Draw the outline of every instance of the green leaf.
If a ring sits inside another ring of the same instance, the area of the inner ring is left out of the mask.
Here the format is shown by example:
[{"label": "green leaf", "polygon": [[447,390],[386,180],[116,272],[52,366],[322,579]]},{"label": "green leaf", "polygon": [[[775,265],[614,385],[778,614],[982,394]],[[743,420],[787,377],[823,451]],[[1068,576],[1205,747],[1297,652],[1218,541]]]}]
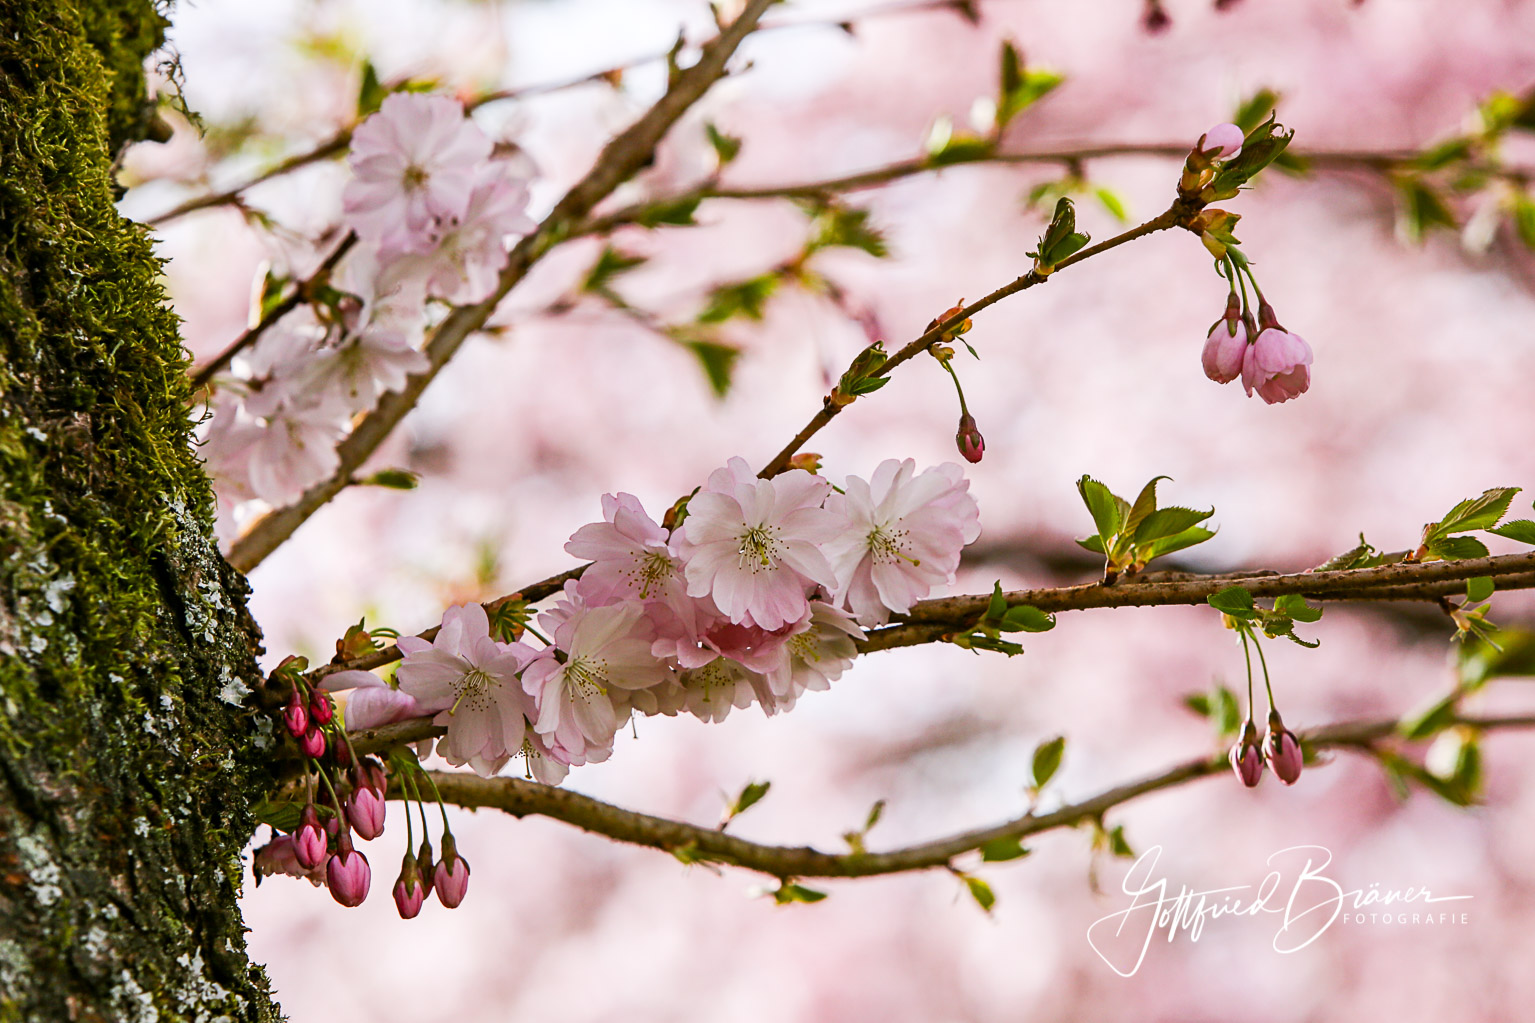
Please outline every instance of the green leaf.
[{"label": "green leaf", "polygon": [[1170,476],[1158,475],[1145,484],[1132,505],[1128,514],[1125,518],[1124,531],[1133,535],[1146,517],[1156,510],[1157,497],[1156,492],[1157,484],[1163,480],[1171,480]]},{"label": "green leaf", "polygon": [[1115,220],[1124,223],[1128,221],[1129,215],[1123,200],[1114,191],[1102,186],[1094,188],[1094,194],[1100,203]]},{"label": "green leaf", "polygon": [[1124,835],[1124,825],[1117,825],[1108,831],[1107,836],[1109,849],[1114,856],[1124,858],[1135,858],[1135,852]]},{"label": "green leaf", "polygon": [[1008,608],[1002,617],[999,629],[1004,632],[1024,632],[1037,633],[1049,631],[1055,627],[1056,621],[1055,616],[1030,605],[1016,605]]},{"label": "green leaf", "polygon": [[1293,131],[1285,132],[1271,113],[1265,121],[1247,133],[1242,149],[1238,154],[1221,165],[1209,187],[1211,195],[1215,200],[1235,196],[1240,188],[1281,155],[1293,137]]},{"label": "green leaf", "polygon": [[1210,698],[1206,693],[1192,693],[1186,695],[1183,699],[1184,704],[1195,713],[1203,717],[1210,717],[1212,710]]},{"label": "green leaf", "polygon": [[1076,231],[1074,206],[1070,197],[1062,196],[1057,202],[1051,221],[1040,241],[1037,249],[1028,253],[1036,262],[1036,271],[1042,275],[1048,274],[1060,263],[1089,243],[1089,235]]},{"label": "green leaf", "polygon": [[1077,483],[1078,490],[1092,517],[1105,548],[1119,532],[1123,520],[1114,494],[1103,484],[1085,475]]},{"label": "green leaf", "polygon": [[1259,90],[1244,101],[1233,115],[1233,122],[1247,135],[1260,125],[1273,111],[1281,97],[1279,93],[1266,87]]},{"label": "green leaf", "polygon": [[1417,177],[1399,179],[1397,185],[1400,207],[1398,214],[1398,221],[1402,234],[1408,242],[1417,243],[1433,228],[1441,227],[1456,231],[1459,227],[1459,222],[1445,200],[1433,187]]},{"label": "green leaf", "polygon": [[1512,520],[1489,530],[1489,531],[1497,535],[1526,544],[1535,545],[1535,521],[1527,519]]},{"label": "green leaf", "polygon": [[738,316],[758,321],[762,319],[766,303],[778,288],[779,278],[775,273],[767,273],[745,280],[721,285],[712,290],[708,301],[697,317],[698,322],[707,324],[723,322]]},{"label": "green leaf", "polygon": [[732,383],[734,366],[742,351],[734,346],[711,340],[695,339],[680,342],[698,359],[716,397],[721,398],[726,396]]},{"label": "green leaf", "polygon": [[1455,533],[1490,529],[1496,525],[1506,512],[1512,499],[1522,489],[1517,487],[1487,489],[1480,497],[1463,500],[1453,507],[1433,528],[1428,535],[1428,539]]},{"label": "green leaf", "polygon": [[728,818],[732,819],[760,801],[769,792],[771,785],[770,781],[748,783],[741,791],[728,811]]},{"label": "green leaf", "polygon": [[701,201],[698,197],[685,198],[648,204],[636,213],[635,222],[646,228],[655,228],[662,225],[683,226],[696,226],[694,215]]},{"label": "green leaf", "polygon": [[1467,604],[1479,603],[1488,599],[1493,593],[1495,589],[1494,580],[1490,577],[1475,577],[1467,581]]},{"label": "green leaf", "polygon": [[361,119],[377,111],[390,92],[381,85],[375,66],[371,62],[364,60],[357,102],[357,117]]},{"label": "green leaf", "polygon": [[1196,526],[1174,536],[1158,540],[1142,548],[1140,555],[1143,560],[1148,562],[1154,559],[1202,543],[1217,534],[1214,530]]},{"label": "green leaf", "polygon": [[930,166],[936,167],[983,160],[991,156],[995,149],[995,144],[992,140],[964,135],[950,137],[940,148],[929,151],[926,162]]},{"label": "green leaf", "polygon": [[878,823],[882,816],[886,803],[885,799],[879,799],[871,807],[866,818],[864,829],[864,834],[870,830]]},{"label": "green leaf", "polygon": [[738,137],[733,136],[720,132],[713,122],[705,122],[705,130],[708,141],[716,153],[720,167],[726,165],[733,161],[739,153],[742,145],[742,140]]},{"label": "green leaf", "polygon": [[985,911],[990,913],[996,903],[996,897],[989,884],[980,878],[972,875],[962,874],[961,876],[974,900]]},{"label": "green leaf", "polygon": [[1040,744],[1034,751],[1031,764],[1032,787],[1036,790],[1043,789],[1059,768],[1063,758],[1066,741],[1064,736],[1058,736]]},{"label": "green leaf", "polygon": [[1250,617],[1255,607],[1254,600],[1250,592],[1241,586],[1233,586],[1222,590],[1206,599],[1210,606],[1234,617]]},{"label": "green leaf", "polygon": [[1241,726],[1241,716],[1239,704],[1233,691],[1223,684],[1215,686],[1215,707],[1214,722],[1221,736],[1235,735]]},{"label": "green leaf", "polygon": [[1135,542],[1139,545],[1166,538],[1182,533],[1213,515],[1214,509],[1205,511],[1174,506],[1155,510],[1147,515],[1134,532]]},{"label": "green leaf", "polygon": [[869,224],[870,211],[838,205],[828,205],[819,208],[812,221],[812,236],[807,246],[808,253],[831,247],[849,247],[861,250],[876,258],[884,258],[890,254],[883,234]]},{"label": "green leaf", "polygon": [[980,632],[974,632],[967,634],[957,635],[950,641],[963,649],[984,650],[1003,653],[1011,657],[1024,653],[1023,645]]},{"label": "green leaf", "polygon": [[267,824],[284,833],[292,833],[299,825],[303,807],[296,801],[274,801],[268,798],[264,798],[252,807],[252,814],[258,822]]},{"label": "green leaf", "polygon": [[1482,639],[1469,640],[1462,646],[1460,654],[1459,675],[1463,685],[1469,688],[1477,688],[1493,677],[1524,677],[1535,676],[1535,632],[1514,628],[1501,631],[1499,643],[1500,649]]},{"label": "green leaf", "polygon": [[1428,172],[1440,169],[1454,162],[1465,160],[1470,154],[1473,142],[1469,137],[1456,137],[1436,144],[1423,151],[1413,161],[1415,166],[1420,170]]},{"label": "green leaf", "polygon": [[1005,836],[983,843],[979,848],[984,862],[1003,862],[1027,856],[1032,851],[1022,845],[1021,839],[1015,836]]},{"label": "green leaf", "polygon": [[1304,597],[1294,594],[1287,594],[1279,597],[1275,600],[1274,611],[1297,621],[1307,623],[1313,623],[1319,620],[1323,614],[1323,608],[1313,608],[1308,605]]},{"label": "green leaf", "polygon": [[1454,724],[1458,709],[1459,693],[1452,693],[1439,699],[1422,711],[1399,722],[1398,731],[1406,740],[1419,740],[1433,735]]},{"label": "green leaf", "polygon": [[987,621],[999,622],[1007,609],[1007,603],[999,580],[994,583],[994,589],[990,597],[985,617]]},{"label": "green leaf", "polygon": [[1346,552],[1328,560],[1313,571],[1347,570],[1357,568],[1377,566],[1384,563],[1384,559],[1376,549],[1366,541],[1364,536],[1361,532],[1359,545]]},{"label": "green leaf", "polygon": [[1076,539],[1074,542],[1086,550],[1102,555],[1106,555],[1101,538],[1096,534],[1088,537]]},{"label": "green leaf", "polygon": [[1459,560],[1487,557],[1489,552],[1485,544],[1477,538],[1468,536],[1442,537],[1432,541],[1427,546],[1428,559]]},{"label": "green leaf", "polygon": [[608,244],[603,249],[579,288],[584,292],[604,294],[608,292],[610,285],[615,278],[646,263],[647,257],[625,252]]},{"label": "green leaf", "polygon": [[773,892],[775,902],[780,905],[798,902],[803,903],[813,903],[821,901],[828,896],[825,892],[808,888],[798,884],[785,883]]},{"label": "green leaf", "polygon": [[1520,193],[1514,201],[1513,218],[1514,224],[1521,241],[1527,248],[1535,249],[1535,203],[1528,195]]},{"label": "green leaf", "polygon": [[401,468],[385,468],[357,481],[359,485],[368,485],[400,490],[412,490],[417,487],[419,480],[419,475],[412,471]]}]

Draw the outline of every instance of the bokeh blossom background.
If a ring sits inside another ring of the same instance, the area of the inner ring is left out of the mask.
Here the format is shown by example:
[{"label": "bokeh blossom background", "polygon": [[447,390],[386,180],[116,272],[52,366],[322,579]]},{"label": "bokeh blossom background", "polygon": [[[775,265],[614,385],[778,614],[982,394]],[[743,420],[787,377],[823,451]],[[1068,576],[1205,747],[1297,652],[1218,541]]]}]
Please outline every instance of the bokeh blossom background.
[{"label": "bokeh blossom background", "polygon": [[[541,820],[455,812],[455,830],[475,873],[465,904],[401,922],[383,891],[405,839],[397,805],[373,858],[376,896],[355,911],[281,876],[246,894],[251,946],[295,1020],[1124,1020],[1525,1019],[1535,976],[1516,967],[1535,954],[1535,785],[1526,766],[1535,738],[1489,736],[1485,804],[1465,811],[1423,794],[1399,803],[1375,764],[1345,754],[1288,790],[1272,781],[1248,792],[1227,775],[1147,797],[1109,815],[1138,851],[1158,846],[1172,890],[1258,883],[1279,848],[1325,845],[1341,884],[1471,895],[1465,925],[1338,924],[1300,952],[1276,953],[1274,918],[1213,921],[1198,941],[1159,935],[1133,978],[1117,976],[1086,941],[1088,926],[1127,903],[1118,890],[1130,861],[1091,852],[1086,830],[1045,835],[1027,859],[983,868],[999,899],[989,917],[944,873],[829,883],[825,902],[776,908],[742,872],[715,873]],[[981,314],[970,337],[983,361],[957,360],[988,450],[969,471],[985,531],[961,571],[961,592],[1089,578],[1070,540],[1089,531],[1073,483],[1085,471],[1123,492],[1165,473],[1164,500],[1216,509],[1221,533],[1186,559],[1194,567],[1306,568],[1367,538],[1387,550],[1415,545],[1420,525],[1489,486],[1534,484],[1535,270],[1507,226],[1480,252],[1449,231],[1412,246],[1398,237],[1392,188],[1378,173],[1358,169],[1294,178],[1272,171],[1229,207],[1279,317],[1316,349],[1310,393],[1275,407],[1204,379],[1199,349],[1226,296],[1203,247],[1182,231],[1129,244]],[[765,32],[621,199],[663,194],[710,173],[705,119],[745,141],[726,181],[767,185],[830,177],[917,155],[935,117],[966,126],[975,99],[993,94],[1001,38],[1068,81],[1011,125],[1005,149],[1031,152],[1113,142],[1190,143],[1260,87],[1276,89],[1297,149],[1397,150],[1457,132],[1488,93],[1535,85],[1535,3],[1309,0],[1280,4],[1164,0],[1172,27],[1149,35],[1133,0],[980,1],[981,25],[937,9]],[[569,566],[561,544],[616,490],[662,509],[734,454],[760,465],[801,425],[866,334],[826,298],[784,290],[759,322],[733,321],[727,337],[743,349],[729,396],[717,401],[690,353],[592,302],[547,316],[591,264],[599,243],[579,241],[554,252],[447,368],[374,463],[421,472],[415,492],[357,488],[340,495],[251,576],[270,664],[289,652],[326,660],[334,639],[361,616],[411,632],[435,623],[448,603],[496,596]],[[632,808],[709,824],[746,781],[770,778],[772,793],[731,827],[756,840],[837,848],[878,798],[888,804],[869,844],[889,847],[1007,818],[1022,810],[1031,750],[1055,733],[1070,739],[1047,803],[1088,795],[1214,747],[1209,725],[1182,707],[1183,694],[1243,679],[1240,649],[1208,608],[1070,612],[1014,660],[939,646],[873,655],[787,716],[641,720],[606,764],[575,769],[567,786]],[[364,57],[386,78],[433,77],[457,92],[556,82],[666,51],[682,29],[704,39],[711,18],[696,0],[272,0],[179,4],[172,33],[189,103],[210,128],[130,152],[124,212],[146,219],[205,186],[226,184],[327,136],[352,118]],[[1022,273],[1043,223],[1021,200],[1058,166],[959,166],[853,195],[888,237],[891,259],[838,249],[814,261],[898,345],[961,296],[973,299]],[[249,192],[267,227],[228,208],[187,216],[156,231],[187,345],[200,361],[246,326],[253,282],[268,266],[311,260],[305,242],[338,220],[344,164],[322,163]],[[1451,684],[1449,623],[1432,615],[1335,608],[1314,628],[1319,650],[1270,644],[1276,691],[1291,727],[1411,710]],[[700,207],[698,228],[627,229],[615,241],[652,259],[618,285],[631,302],[673,322],[696,315],[711,284],[761,273],[797,253],[806,223],[792,203],[715,201]],[[475,120],[537,165],[531,213],[539,217],[665,82],[653,62],[623,77],[482,108]],[[953,461],[954,393],[938,366],[920,359],[814,439],[834,479],[894,458]],[[1174,159],[1095,159],[1085,169],[1142,220],[1165,207],[1179,172]],[[800,0],[774,17],[821,23],[869,5]],[[1524,682],[1504,681],[1478,697],[1480,710],[1530,707]],[[1098,239],[1118,230],[1106,209],[1084,198],[1078,221]],[[238,129],[266,139],[221,162],[218,147]],[[1517,596],[1496,598],[1498,620],[1518,623],[1533,609]]]}]

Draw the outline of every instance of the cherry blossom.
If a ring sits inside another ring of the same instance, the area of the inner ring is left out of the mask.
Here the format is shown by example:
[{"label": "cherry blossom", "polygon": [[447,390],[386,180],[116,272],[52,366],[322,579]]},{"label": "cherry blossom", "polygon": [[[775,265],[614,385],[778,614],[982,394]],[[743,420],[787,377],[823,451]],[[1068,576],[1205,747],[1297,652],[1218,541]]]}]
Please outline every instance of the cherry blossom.
[{"label": "cherry blossom", "polygon": [[844,494],[833,494],[826,506],[840,519],[840,530],[824,548],[836,571],[835,604],[849,607],[859,622],[866,625],[884,624],[892,611],[905,612],[935,586],[953,582],[962,547],[978,538],[979,512],[959,465],[947,462],[916,475],[914,460],[890,460],[880,463],[870,481],[849,477]]},{"label": "cherry blossom", "polygon": [[662,600],[674,604],[686,597],[686,584],[682,575],[682,562],[670,543],[668,532],[650,518],[634,495],[621,493],[602,497],[604,521],[588,524],[577,530],[565,545],[565,550],[573,556],[591,561],[580,580],[581,595],[589,604],[599,606],[629,598]]},{"label": "cherry blossom", "polygon": [[427,709],[440,709],[433,721],[448,730],[437,746],[438,752],[453,765],[469,764],[479,775],[490,777],[522,748],[528,712],[532,711],[516,676],[537,654],[523,643],[500,643],[490,637],[488,617],[482,605],[471,603],[449,609],[434,640],[430,643],[417,637],[402,637],[396,642],[405,655],[396,675],[400,688]]},{"label": "cherry blossom", "polygon": [[1249,397],[1256,391],[1267,404],[1281,403],[1304,393],[1309,387],[1312,350],[1304,339],[1277,326],[1270,326],[1260,332],[1254,342],[1245,350],[1242,368],[1243,385]]},{"label": "cherry blossom", "polygon": [[1202,352],[1202,364],[1206,377],[1218,383],[1228,383],[1242,374],[1244,359],[1249,346],[1246,326],[1239,320],[1222,319],[1211,329]]},{"label": "cherry blossom", "polygon": [[443,95],[396,93],[386,98],[377,112],[366,119],[353,133],[349,162],[354,176],[343,189],[343,208],[349,224],[361,238],[379,242],[386,252],[421,252],[437,244],[432,232],[439,220],[463,218],[469,206],[478,171],[491,154],[492,141],[466,117],[459,101]]},{"label": "cherry blossom", "polygon": [[608,746],[621,722],[611,694],[612,689],[643,689],[661,683],[670,671],[650,653],[654,632],[639,603],[630,601],[602,607],[577,607],[567,615],[544,615],[539,623],[553,630],[555,645],[565,658],[542,657],[532,662],[523,673],[523,689],[536,700],[535,730],[576,757],[587,756],[590,748]]},{"label": "cherry blossom", "polygon": [[772,692],[782,709],[790,709],[804,691],[824,691],[849,668],[858,655],[856,640],[864,634],[849,614],[822,601],[812,601],[810,616],[804,627],[787,638],[784,645],[785,657],[766,675]]},{"label": "cherry blossom", "polygon": [[751,671],[730,658],[717,657],[703,666],[683,672],[680,680],[685,696],[685,709],[702,721],[716,723],[724,720],[732,708],[744,709],[760,701],[766,713],[772,716],[777,709],[768,680],[764,675]]},{"label": "cherry blossom", "polygon": [[490,295],[497,285],[498,276],[508,259],[505,241],[508,236],[526,234],[536,226],[525,213],[529,197],[526,181],[508,178],[496,163],[482,167],[463,215],[440,217],[427,232],[433,244],[421,255],[406,258],[432,295],[456,304],[477,303]]},{"label": "cherry blossom", "polygon": [[743,458],[736,457],[709,477],[707,486],[691,498],[682,531],[685,541],[685,576],[690,597],[710,596],[731,622],[756,625],[771,630],[802,619],[808,611],[806,590],[817,585],[834,587],[836,577],[818,545],[835,536],[837,519],[821,507],[830,489],[829,482],[802,469],[789,470],[767,481],[755,478]]}]

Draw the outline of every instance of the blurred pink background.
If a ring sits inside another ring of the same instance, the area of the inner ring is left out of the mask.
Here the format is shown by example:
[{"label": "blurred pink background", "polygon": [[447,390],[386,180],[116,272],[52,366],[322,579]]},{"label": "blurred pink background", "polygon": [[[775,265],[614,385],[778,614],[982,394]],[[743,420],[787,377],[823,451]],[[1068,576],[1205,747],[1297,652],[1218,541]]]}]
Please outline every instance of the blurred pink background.
[{"label": "blurred pink background", "polygon": [[[1535,997],[1535,928],[1535,785],[1526,769],[1531,736],[1490,736],[1486,805],[1463,811],[1423,794],[1397,803],[1375,764],[1345,755],[1286,790],[1272,779],[1248,792],[1227,775],[1145,798],[1110,814],[1138,852],[1159,845],[1172,890],[1258,883],[1271,853],[1298,843],[1327,846],[1341,884],[1471,895],[1465,925],[1338,924],[1304,950],[1276,953],[1274,919],[1217,919],[1197,942],[1160,933],[1135,977],[1117,977],[1087,943],[1088,926],[1127,904],[1118,890],[1130,861],[1090,855],[1087,830],[1043,836],[1028,859],[979,868],[999,896],[990,918],[944,873],[823,884],[825,902],[776,908],[745,872],[714,873],[541,820],[454,813],[474,881],[463,907],[399,921],[386,894],[405,835],[396,804],[385,836],[368,846],[376,892],[356,911],[284,877],[246,893],[251,947],[295,1020],[1122,1020],[1524,1020]],[[1507,237],[1477,255],[1447,232],[1413,248],[1395,238],[1390,186],[1364,171],[1293,179],[1272,171],[1228,208],[1279,317],[1316,349],[1311,392],[1273,408],[1203,378],[1198,351],[1226,296],[1204,249],[1187,233],[1164,233],[1095,259],[980,315],[970,336],[984,361],[957,360],[988,454],[969,471],[985,531],[958,591],[1060,582],[1042,564],[1088,530],[1073,482],[1087,471],[1123,494],[1164,473],[1164,501],[1216,508],[1220,534],[1189,557],[1199,566],[1303,569],[1353,545],[1360,530],[1385,550],[1414,545],[1421,525],[1491,485],[1533,485],[1530,395],[1535,373],[1535,274]],[[728,328],[744,350],[730,397],[717,402],[688,353],[591,305],[559,319],[537,313],[580,279],[598,248],[577,242],[555,252],[504,305],[505,334],[471,340],[376,461],[422,472],[418,491],[347,491],[251,576],[271,663],[291,651],[327,660],[334,638],[359,617],[416,632],[457,599],[496,596],[570,565],[560,546],[610,491],[632,491],[658,512],[735,453],[761,465],[804,422],[864,335],[823,298],[781,292],[763,321]],[[1135,1],[981,2],[981,27],[939,11],[764,33],[745,48],[752,66],[715,89],[701,112],[746,142],[726,181],[765,185],[833,176],[916,155],[936,115],[965,125],[974,99],[993,94],[1000,38],[1070,78],[1008,129],[1011,151],[1129,141],[1190,143],[1260,86],[1281,91],[1280,117],[1304,149],[1415,147],[1460,129],[1483,96],[1535,83],[1535,3],[1245,0],[1218,14],[1206,0],[1166,0],[1173,27],[1148,36]],[[878,798],[889,802],[869,845],[887,848],[1009,818],[1023,809],[1030,751],[1049,735],[1069,736],[1064,766],[1044,805],[1080,798],[1212,748],[1210,728],[1180,705],[1183,694],[1242,679],[1241,651],[1208,608],[1068,612],[1019,659],[934,647],[874,655],[785,717],[738,711],[722,724],[643,718],[607,764],[575,770],[566,786],[625,806],[709,824],[747,780],[771,779],[772,793],[731,827],[751,839],[836,849]],[[433,75],[464,91],[559,80],[667,49],[681,26],[707,34],[707,8],[683,0],[203,2],[178,6],[173,30],[191,104],[213,127],[249,120],[270,139],[221,164],[189,133],[131,154],[125,212],[147,218],[194,191],[202,174],[223,185],[327,135],[351,116],[362,54],[388,76]],[[1024,271],[1042,223],[1020,200],[1056,168],[957,167],[852,197],[890,237],[893,259],[835,250],[813,264],[876,312],[888,341],[900,345],[958,298],[980,296]],[[250,193],[283,229],[269,236],[228,210],[194,214],[158,232],[187,345],[202,359],[239,333],[262,260],[309,259],[303,244],[338,216],[342,165],[323,164]],[[1337,608],[1309,629],[1320,650],[1269,643],[1277,693],[1291,727],[1409,710],[1450,685],[1448,626]],[[710,283],[761,272],[798,251],[805,220],[790,204],[715,202],[700,208],[701,227],[618,236],[653,261],[618,286],[634,302],[679,322],[695,314]],[[627,75],[622,92],[597,84],[484,108],[476,117],[537,162],[536,215],[585,170],[600,144],[658,94],[654,63]],[[953,461],[954,397],[937,365],[919,359],[812,442],[834,480],[890,457]],[[1174,160],[1096,160],[1091,178],[1122,193],[1136,222],[1164,209],[1178,175]],[[710,168],[699,115],[684,122],[630,200],[698,179]],[[871,3],[784,4],[773,17],[821,19]],[[1480,709],[1530,707],[1520,681],[1481,694]],[[1102,207],[1082,199],[1078,222],[1098,239],[1120,230]],[[1529,615],[1529,601],[1496,597],[1497,621]]]}]

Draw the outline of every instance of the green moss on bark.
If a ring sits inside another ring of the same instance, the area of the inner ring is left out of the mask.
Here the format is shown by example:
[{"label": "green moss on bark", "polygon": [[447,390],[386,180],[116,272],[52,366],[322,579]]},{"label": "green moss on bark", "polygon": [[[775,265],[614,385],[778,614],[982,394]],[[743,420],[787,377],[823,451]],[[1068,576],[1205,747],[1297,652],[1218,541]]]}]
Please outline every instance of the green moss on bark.
[{"label": "green moss on bark", "polygon": [[185,357],[158,281],[159,265],[142,230],[117,216],[109,173],[114,152],[145,124],[141,63],[162,37],[164,18],[148,0],[0,0],[0,711],[0,1019],[259,1020],[274,1017],[263,975],[248,964],[237,906],[241,850],[253,828],[246,796],[261,765],[250,716],[238,704],[257,677],[254,628],[244,611],[244,582],[219,559],[211,534],[211,491],[190,446]]}]

